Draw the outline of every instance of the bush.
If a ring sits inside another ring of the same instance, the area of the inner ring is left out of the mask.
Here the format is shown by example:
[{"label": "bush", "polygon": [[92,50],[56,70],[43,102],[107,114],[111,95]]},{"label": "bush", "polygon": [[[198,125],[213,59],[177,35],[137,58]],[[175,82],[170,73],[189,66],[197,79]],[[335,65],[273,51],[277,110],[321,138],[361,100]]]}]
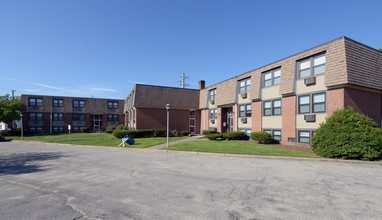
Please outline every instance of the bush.
[{"label": "bush", "polygon": [[212,133],[208,134],[207,134],[204,136],[210,140],[221,140],[226,139],[224,135],[225,134]]},{"label": "bush", "polygon": [[259,132],[251,132],[251,139],[252,139],[258,142],[259,143],[263,144],[267,144],[271,143],[272,139],[272,135],[270,133],[261,131]]},{"label": "bush", "polygon": [[203,135],[214,134],[218,134],[217,130],[203,130],[202,133]]},{"label": "bush", "polygon": [[108,126],[105,130],[105,133],[112,133],[116,128],[116,126],[112,125]]},{"label": "bush", "polygon": [[153,131],[153,136],[156,137],[166,137],[167,135],[167,130],[165,129],[157,129]]},{"label": "bush", "polygon": [[317,129],[312,141],[311,147],[316,154],[324,157],[350,159],[373,160],[381,158],[382,154],[382,129],[376,128],[376,124],[373,120],[366,116],[358,113],[350,108],[345,108],[334,112],[324,123],[320,124],[319,128]]},{"label": "bush", "polygon": [[80,129],[82,133],[90,133],[90,131],[91,131],[89,127],[81,127]]},{"label": "bush", "polygon": [[233,132],[228,132],[224,134],[225,138],[229,140],[245,140],[246,138],[246,133],[241,131],[235,131]]},{"label": "bush", "polygon": [[127,135],[130,131],[131,130],[127,130],[115,129],[112,134],[114,135],[112,136],[116,136],[115,137],[120,139]]},{"label": "bush", "polygon": [[180,131],[180,135],[183,136],[187,136],[191,134],[191,132],[187,130],[183,130],[185,131]]}]

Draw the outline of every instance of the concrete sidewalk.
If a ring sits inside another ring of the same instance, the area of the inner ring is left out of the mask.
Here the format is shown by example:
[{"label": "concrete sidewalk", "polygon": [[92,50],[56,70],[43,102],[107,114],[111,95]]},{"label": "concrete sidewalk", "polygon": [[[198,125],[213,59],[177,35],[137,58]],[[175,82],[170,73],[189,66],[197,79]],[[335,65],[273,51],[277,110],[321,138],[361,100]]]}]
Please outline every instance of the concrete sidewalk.
[{"label": "concrete sidewalk", "polygon": [[[169,146],[170,146],[180,143],[190,141],[194,141],[200,139],[204,137],[204,135],[193,135],[195,136],[190,136],[186,138],[174,141],[169,142]],[[163,144],[157,145],[147,148],[148,149],[161,149],[167,147],[167,143],[165,143]]]}]

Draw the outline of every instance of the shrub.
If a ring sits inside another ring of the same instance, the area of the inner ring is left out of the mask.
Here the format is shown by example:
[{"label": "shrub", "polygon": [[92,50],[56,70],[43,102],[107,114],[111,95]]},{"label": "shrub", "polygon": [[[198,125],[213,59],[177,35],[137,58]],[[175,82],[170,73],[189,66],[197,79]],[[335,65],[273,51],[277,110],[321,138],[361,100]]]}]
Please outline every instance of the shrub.
[{"label": "shrub", "polygon": [[80,129],[82,133],[90,133],[90,128],[88,127],[81,127]]},{"label": "shrub", "polygon": [[350,159],[373,160],[380,158],[382,155],[382,129],[376,128],[376,124],[373,120],[366,116],[358,113],[350,108],[345,108],[334,112],[324,123],[320,124],[319,128],[317,129],[312,141],[311,147],[316,154],[324,157]]},{"label": "shrub", "polygon": [[259,143],[263,144],[267,144],[271,143],[272,139],[272,135],[270,133],[261,131],[259,132],[251,132],[251,139],[252,139],[258,142]]},{"label": "shrub", "polygon": [[165,129],[155,129],[153,132],[153,136],[156,137],[166,137],[167,135],[167,130]]},{"label": "shrub", "polygon": [[212,133],[208,134],[207,134],[204,136],[210,140],[219,140],[226,139],[224,135],[225,134]]},{"label": "shrub", "polygon": [[175,129],[171,131],[170,134],[174,137],[175,137],[179,136],[179,132]]},{"label": "shrub", "polygon": [[187,136],[191,134],[191,132],[187,130],[183,130],[185,131],[180,131],[180,135],[183,136]]},{"label": "shrub", "polygon": [[112,133],[116,128],[116,126],[115,125],[111,125],[109,126],[105,129],[105,133]]},{"label": "shrub", "polygon": [[245,140],[246,138],[246,133],[241,131],[235,131],[233,132],[228,132],[224,134],[225,138],[229,140]]},{"label": "shrub", "polygon": [[128,127],[122,124],[121,124],[117,126],[116,125],[115,129],[120,130],[129,130]]},{"label": "shrub", "polygon": [[202,133],[203,135],[214,134],[218,134],[217,130],[203,130]]},{"label": "shrub", "polygon": [[112,136],[116,136],[115,137],[120,139],[127,135],[130,131],[131,130],[127,130],[115,129],[112,134],[114,135]]}]

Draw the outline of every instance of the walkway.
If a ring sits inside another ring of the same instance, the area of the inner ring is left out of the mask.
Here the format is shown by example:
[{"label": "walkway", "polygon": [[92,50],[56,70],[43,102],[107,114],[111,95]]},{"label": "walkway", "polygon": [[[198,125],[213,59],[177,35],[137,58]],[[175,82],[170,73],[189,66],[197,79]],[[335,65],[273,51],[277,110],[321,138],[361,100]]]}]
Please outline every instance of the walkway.
[{"label": "walkway", "polygon": [[[204,135],[196,135],[194,136],[189,136],[189,137],[174,141],[169,142],[169,146],[170,146],[180,143],[190,141],[194,141],[200,139],[204,137]],[[161,149],[166,147],[167,145],[167,143],[162,144],[158,145],[157,145],[147,148],[148,149]]]}]

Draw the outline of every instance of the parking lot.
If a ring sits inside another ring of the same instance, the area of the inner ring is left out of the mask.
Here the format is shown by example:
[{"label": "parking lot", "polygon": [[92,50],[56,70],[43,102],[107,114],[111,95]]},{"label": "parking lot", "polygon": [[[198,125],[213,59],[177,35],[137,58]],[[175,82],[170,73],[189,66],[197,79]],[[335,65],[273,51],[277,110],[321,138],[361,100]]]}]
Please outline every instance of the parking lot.
[{"label": "parking lot", "polygon": [[377,162],[349,162],[314,159],[294,159],[230,155],[203,154],[154,150],[61,145],[14,141],[0,143],[0,207],[1,219],[186,219],[382,219],[382,165]]}]

